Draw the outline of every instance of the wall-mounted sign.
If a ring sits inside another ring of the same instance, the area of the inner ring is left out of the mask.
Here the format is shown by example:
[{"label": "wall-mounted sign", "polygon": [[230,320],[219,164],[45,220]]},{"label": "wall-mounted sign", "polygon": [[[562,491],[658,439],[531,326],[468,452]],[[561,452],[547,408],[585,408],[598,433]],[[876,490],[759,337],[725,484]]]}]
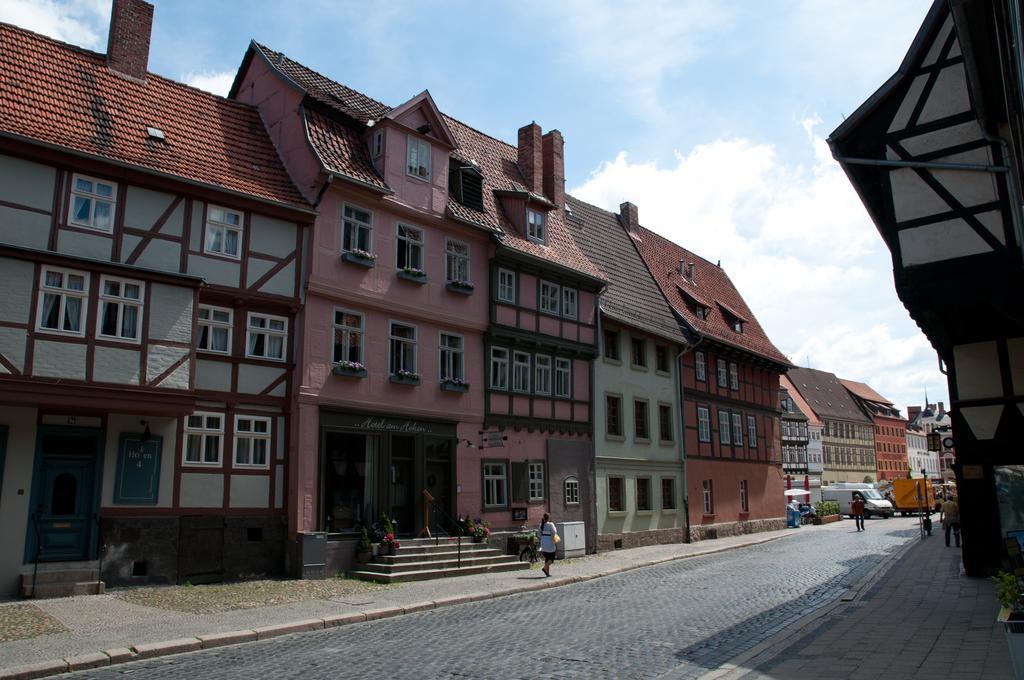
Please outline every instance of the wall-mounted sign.
[{"label": "wall-mounted sign", "polygon": [[954,439],[949,436],[942,438],[942,446],[946,449],[954,449]]},{"label": "wall-mounted sign", "polygon": [[981,465],[963,465],[962,470],[962,477],[965,479],[976,480],[980,480],[984,479],[984,467]]},{"label": "wall-mounted sign", "polygon": [[527,508],[512,508],[512,521],[526,521],[528,517],[527,512]]},{"label": "wall-mounted sign", "polygon": [[113,504],[155,505],[158,500],[162,445],[162,437],[153,435],[146,441],[142,441],[142,434],[122,433],[120,438],[113,499]]},{"label": "wall-mounted sign", "polygon": [[482,432],[482,441],[481,448],[504,448],[504,442],[507,438],[502,430],[497,431],[492,431]]}]

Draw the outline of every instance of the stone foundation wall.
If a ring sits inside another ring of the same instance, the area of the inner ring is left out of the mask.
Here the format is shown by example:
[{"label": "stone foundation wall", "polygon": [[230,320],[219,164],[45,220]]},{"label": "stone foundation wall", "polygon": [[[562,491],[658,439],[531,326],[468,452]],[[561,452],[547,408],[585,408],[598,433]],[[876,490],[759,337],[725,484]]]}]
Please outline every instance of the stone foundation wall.
[{"label": "stone foundation wall", "polygon": [[598,552],[632,548],[643,546],[662,544],[680,543],[684,542],[686,531],[682,528],[672,528],[643,531],[601,534],[597,535],[597,544]]},{"label": "stone foundation wall", "polygon": [[163,518],[105,517],[101,520],[102,539],[106,549],[102,551],[102,578],[108,586],[177,583],[178,568],[179,522],[177,518]]},{"label": "stone foundation wall", "polygon": [[786,525],[785,517],[765,519],[704,525],[691,525],[691,542],[748,534],[758,533],[768,531],[785,529]]}]

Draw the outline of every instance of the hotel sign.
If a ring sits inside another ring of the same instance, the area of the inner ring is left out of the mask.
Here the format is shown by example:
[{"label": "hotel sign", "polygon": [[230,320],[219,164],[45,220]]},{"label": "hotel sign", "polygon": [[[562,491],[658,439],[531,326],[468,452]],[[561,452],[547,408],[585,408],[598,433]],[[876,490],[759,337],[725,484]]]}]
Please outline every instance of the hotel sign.
[{"label": "hotel sign", "polygon": [[354,426],[361,429],[406,434],[430,434],[434,432],[429,424],[421,423],[412,420],[400,421],[389,420],[384,418],[376,418],[370,417]]},{"label": "hotel sign", "polygon": [[352,413],[344,413],[325,410],[320,411],[320,426],[326,428],[337,428],[352,432],[371,434],[394,435],[456,437],[456,424],[408,418]]},{"label": "hotel sign", "polygon": [[142,441],[141,435],[121,433],[113,500],[115,504],[154,505],[158,502],[162,438],[154,435],[146,441]]}]

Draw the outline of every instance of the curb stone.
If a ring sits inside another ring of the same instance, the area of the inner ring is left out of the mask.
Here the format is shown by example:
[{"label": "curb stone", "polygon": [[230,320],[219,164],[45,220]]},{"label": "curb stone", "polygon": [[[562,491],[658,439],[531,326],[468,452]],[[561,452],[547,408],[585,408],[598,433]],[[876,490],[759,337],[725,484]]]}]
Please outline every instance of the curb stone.
[{"label": "curb stone", "polygon": [[0,670],[0,680],[30,680],[36,678],[40,678],[67,672],[68,668],[68,663],[62,660],[55,660],[23,665],[2,670]]},{"label": "curb stone", "polygon": [[67,663],[70,671],[72,672],[91,669],[111,665],[110,657],[102,653],[93,653],[91,654],[85,654],[68,657],[64,659]]},{"label": "curb stone", "polygon": [[197,636],[202,644],[202,648],[206,649],[240,643],[254,641],[258,639],[258,634],[253,630],[240,630],[227,632],[210,634]]},{"label": "curb stone", "polygon": [[328,628],[366,621],[365,613],[359,612],[351,614],[342,614],[329,616],[323,618],[324,627]]},{"label": "curb stone", "polygon": [[374,609],[364,610],[363,613],[366,621],[374,620],[402,615],[403,611],[403,607],[386,607]]},{"label": "curb stone", "polygon": [[105,650],[101,652],[109,657],[111,665],[130,661],[135,658],[135,655],[130,648],[112,648],[114,649]]},{"label": "curb stone", "polygon": [[270,638],[293,633],[314,631],[315,630],[322,630],[325,626],[324,619],[309,619],[293,622],[273,625],[255,628],[253,631],[259,640]]},{"label": "curb stone", "polygon": [[154,657],[198,650],[202,648],[202,644],[198,638],[192,637],[159,642],[138,644],[131,647],[139,659],[145,659]]}]

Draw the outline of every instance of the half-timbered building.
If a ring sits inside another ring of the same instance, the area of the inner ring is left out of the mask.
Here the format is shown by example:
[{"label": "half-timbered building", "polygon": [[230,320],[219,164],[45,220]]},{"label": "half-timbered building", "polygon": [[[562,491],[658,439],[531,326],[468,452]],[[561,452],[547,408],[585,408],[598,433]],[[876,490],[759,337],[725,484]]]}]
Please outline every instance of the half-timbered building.
[{"label": "half-timbered building", "polygon": [[0,472],[0,589],[38,595],[97,591],[106,583],[176,582],[282,573],[284,566],[284,495],[290,385],[305,226],[312,221],[312,209],[291,182],[254,108],[146,72],[153,6],[138,0],[114,0],[108,54],[97,54],[0,23],[0,66],[5,74],[0,107],[0,344]]},{"label": "half-timbered building", "polygon": [[841,379],[841,384],[845,387],[862,411],[873,420],[874,433],[876,480],[881,481],[907,477],[908,471],[908,457],[906,443],[906,421],[895,406],[887,399],[865,383]]}]

